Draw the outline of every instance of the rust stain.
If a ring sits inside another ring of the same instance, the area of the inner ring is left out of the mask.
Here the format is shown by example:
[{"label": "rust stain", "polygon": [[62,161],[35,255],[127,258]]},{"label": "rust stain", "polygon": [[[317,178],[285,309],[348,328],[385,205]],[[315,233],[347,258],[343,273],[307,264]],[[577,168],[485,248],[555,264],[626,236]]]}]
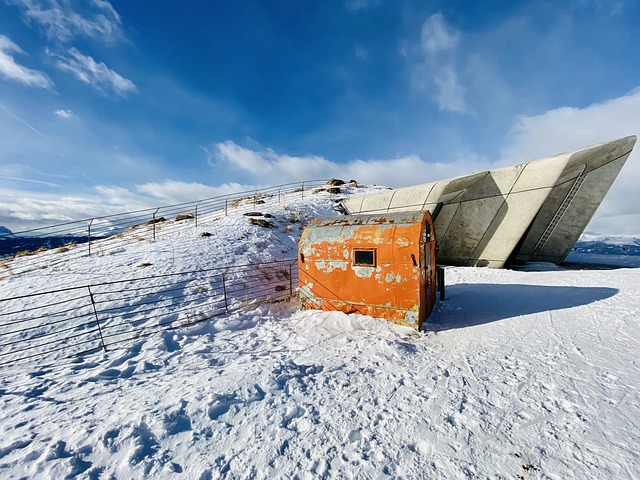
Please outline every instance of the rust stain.
[{"label": "rust stain", "polygon": [[[300,242],[300,295],[303,308],[342,311],[348,313],[356,312],[382,318],[419,329],[430,313],[435,302],[435,283],[436,261],[435,234],[430,214],[426,212],[403,212],[380,215],[358,215],[314,220],[303,232]],[[359,250],[363,254],[359,264],[356,260],[356,254]]]}]

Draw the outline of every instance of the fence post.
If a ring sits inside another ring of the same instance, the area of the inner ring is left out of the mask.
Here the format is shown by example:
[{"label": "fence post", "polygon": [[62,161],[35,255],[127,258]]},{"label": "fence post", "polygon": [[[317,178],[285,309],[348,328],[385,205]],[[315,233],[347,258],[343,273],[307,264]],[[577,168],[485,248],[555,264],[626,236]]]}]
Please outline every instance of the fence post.
[{"label": "fence post", "polygon": [[227,269],[225,269],[222,274],[223,290],[224,297],[225,309],[226,313],[228,313],[228,301],[227,297],[226,280]]},{"label": "fence post", "polygon": [[153,232],[153,239],[155,242],[156,236],[156,215],[159,210],[159,208],[157,208],[155,212],[154,212],[152,216]]},{"label": "fence post", "polygon": [[88,256],[92,255],[91,254],[91,226],[94,220],[92,218],[88,225]]},{"label": "fence post", "polygon": [[105,352],[107,351],[102,332],[98,317],[96,306],[93,294],[89,286],[87,286],[89,293],[96,321],[98,328],[100,338],[103,349]]},{"label": "fence post", "polygon": [[195,226],[197,229],[198,225],[198,208],[200,204],[203,201],[200,201],[195,207]]},{"label": "fence post", "polygon": [[445,269],[440,266],[436,266],[436,281],[437,289],[439,293],[441,302],[445,300]]},{"label": "fence post", "polygon": [[290,289],[290,297],[293,297],[293,281],[292,272],[294,263],[289,264],[289,271]]}]

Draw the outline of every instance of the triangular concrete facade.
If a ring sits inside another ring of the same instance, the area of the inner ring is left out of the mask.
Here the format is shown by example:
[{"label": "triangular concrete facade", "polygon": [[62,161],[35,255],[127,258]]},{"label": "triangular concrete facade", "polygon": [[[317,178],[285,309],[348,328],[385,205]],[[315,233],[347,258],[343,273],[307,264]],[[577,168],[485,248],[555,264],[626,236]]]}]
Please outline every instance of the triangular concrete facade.
[{"label": "triangular concrete facade", "polygon": [[503,267],[510,264],[539,261],[562,263],[593,216],[630,154],[636,142],[636,136],[630,136],[578,150],[505,168],[343,200],[342,206],[347,214],[378,213],[401,211],[428,210],[434,218],[439,248],[438,263],[446,265]]}]

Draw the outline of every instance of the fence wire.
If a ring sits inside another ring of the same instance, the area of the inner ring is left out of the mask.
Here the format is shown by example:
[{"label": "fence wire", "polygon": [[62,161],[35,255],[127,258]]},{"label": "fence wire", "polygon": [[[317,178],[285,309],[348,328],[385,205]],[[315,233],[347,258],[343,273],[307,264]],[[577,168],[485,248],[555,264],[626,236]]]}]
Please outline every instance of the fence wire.
[{"label": "fence wire", "polygon": [[[52,225],[8,234],[0,234],[0,256],[0,262],[12,273],[21,273],[39,268],[41,262],[36,253],[46,250],[53,252],[66,252],[65,256],[57,261],[49,257],[46,264],[53,266],[68,261],[70,257],[84,257],[101,252],[104,243],[108,238],[108,248],[113,249],[124,247],[134,239],[154,240],[164,233],[169,234],[195,228],[213,220],[232,213],[245,213],[257,210],[262,206],[279,205],[286,194],[290,200],[291,194],[308,195],[314,192],[331,191],[326,181],[312,180],[241,192],[190,202],[140,210]],[[18,256],[22,260],[19,265],[10,261]]]},{"label": "fence wire", "polygon": [[249,306],[287,299],[293,296],[298,283],[297,259],[288,259],[267,263],[229,266],[98,283],[0,299],[0,368],[40,359],[53,364],[56,360],[124,346],[129,342],[161,332],[190,326]]}]

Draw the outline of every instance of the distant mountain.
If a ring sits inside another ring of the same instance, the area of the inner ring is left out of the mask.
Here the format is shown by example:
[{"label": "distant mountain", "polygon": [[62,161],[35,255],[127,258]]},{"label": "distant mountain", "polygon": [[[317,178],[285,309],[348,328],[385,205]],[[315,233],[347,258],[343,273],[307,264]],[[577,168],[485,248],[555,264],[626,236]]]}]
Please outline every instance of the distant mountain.
[{"label": "distant mountain", "polygon": [[5,227],[0,225],[0,235],[12,235],[12,233],[9,229]]},{"label": "distant mountain", "polygon": [[[15,236],[10,231],[8,236],[0,232],[0,258],[14,255],[19,252],[24,251],[33,252],[41,248],[50,249],[59,247],[71,243],[84,243],[88,241],[88,236],[74,236],[70,235],[64,236],[42,237],[29,237]],[[96,239],[103,237],[92,237]]]}]

